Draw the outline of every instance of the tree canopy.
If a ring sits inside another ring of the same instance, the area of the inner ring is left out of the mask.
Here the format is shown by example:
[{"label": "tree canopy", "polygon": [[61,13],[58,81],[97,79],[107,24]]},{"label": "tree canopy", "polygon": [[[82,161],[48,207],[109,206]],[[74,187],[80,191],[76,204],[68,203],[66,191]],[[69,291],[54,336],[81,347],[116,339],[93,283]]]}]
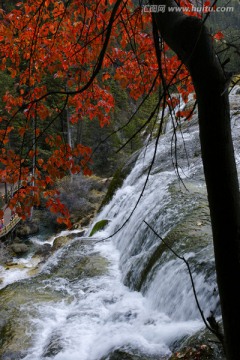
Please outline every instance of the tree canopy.
[{"label": "tree canopy", "polygon": [[[0,137],[1,141],[0,160],[0,177],[4,182],[22,185],[10,201],[8,205],[24,218],[29,214],[31,207],[40,203],[40,193],[47,199],[46,204],[52,211],[62,213],[58,221],[70,225],[68,211],[59,200],[58,195],[52,186],[55,181],[70,172],[75,174],[81,171],[85,174],[91,174],[90,164],[93,150],[84,142],[68,140],[61,130],[65,125],[75,128],[85,121],[98,122],[101,128],[109,126],[111,114],[114,110],[115,101],[110,84],[116,83],[126,89],[127,93],[138,105],[144,102],[152,92],[157,94],[154,110],[169,107],[173,112],[181,97],[186,103],[194,88],[188,70],[179,58],[169,48],[163,40],[158,41],[152,20],[152,11],[149,6],[129,0],[125,1],[101,0],[91,2],[72,0],[55,1],[51,0],[28,0],[2,5],[0,12],[1,72],[9,86],[4,85],[3,104],[0,115]],[[187,0],[180,2],[188,16],[203,18],[209,14],[192,11],[192,4]],[[177,121],[184,117],[190,118],[191,110],[175,113]],[[135,132],[140,132],[153,118],[152,112]],[[212,36],[219,41],[224,37],[219,31]],[[205,6],[209,6],[209,1],[205,1]],[[40,151],[44,146],[46,151]]]}]

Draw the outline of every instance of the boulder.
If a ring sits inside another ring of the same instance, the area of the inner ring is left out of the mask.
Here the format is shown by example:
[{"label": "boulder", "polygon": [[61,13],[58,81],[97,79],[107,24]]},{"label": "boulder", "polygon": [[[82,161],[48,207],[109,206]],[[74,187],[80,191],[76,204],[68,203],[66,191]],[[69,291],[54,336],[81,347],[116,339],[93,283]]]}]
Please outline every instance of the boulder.
[{"label": "boulder", "polygon": [[81,237],[83,236],[85,232],[84,230],[80,230],[80,231],[72,233],[68,235],[56,237],[53,243],[52,250],[55,251],[62,247],[68,243],[73,239],[77,237]]},{"label": "boulder", "polygon": [[53,333],[48,340],[48,343],[44,349],[43,358],[47,358],[52,357],[58,354],[63,348],[61,341],[61,336],[57,331]]},{"label": "boulder", "polygon": [[68,243],[71,239],[71,237],[67,236],[60,236],[56,238],[55,239],[53,243],[52,250],[55,251],[59,249]]},{"label": "boulder", "polygon": [[16,236],[12,241],[12,243],[21,243],[21,239],[20,238]]},{"label": "boulder", "polygon": [[28,252],[29,248],[26,244],[22,243],[14,243],[16,244],[12,244],[11,247],[11,248],[14,252],[15,253],[19,255],[20,254],[26,254],[24,253]]},{"label": "boulder", "polygon": [[221,345],[218,341],[216,337],[208,329],[204,329],[199,331],[190,337],[186,337],[181,346],[177,351],[173,353],[169,360],[176,360],[180,358],[184,360],[191,360],[195,359],[208,360],[226,360],[223,349]]},{"label": "boulder", "polygon": [[24,223],[18,227],[17,226],[16,232],[17,236],[18,236],[22,237],[31,235],[35,234],[39,232],[39,225],[37,223],[28,221]]},{"label": "boulder", "polygon": [[46,243],[40,246],[39,247],[35,253],[34,256],[40,256],[44,257],[44,258],[49,256],[51,252],[51,250],[52,248],[50,244]]},{"label": "boulder", "polygon": [[168,358],[168,356],[164,356],[162,357],[158,355],[157,357],[155,356],[147,355],[139,353],[139,351],[135,351],[131,349],[126,349],[122,348],[124,349],[117,349],[110,353],[106,356],[102,357],[101,360],[157,360],[155,359],[162,360],[167,360]]},{"label": "boulder", "polygon": [[4,243],[3,245],[0,241],[0,265],[4,265],[6,261],[6,259],[10,259],[11,258],[11,254],[9,253],[9,249]]},{"label": "boulder", "polygon": [[92,213],[86,216],[81,219],[80,224],[81,227],[85,227],[89,225],[89,224],[93,218],[94,217],[94,213]]},{"label": "boulder", "polygon": [[65,258],[63,263],[59,264],[57,269],[55,271],[55,276],[64,278],[72,281],[76,279],[91,277],[101,276],[107,272],[109,263],[107,259],[98,254],[86,256],[79,257],[78,262],[74,259],[69,258]]}]

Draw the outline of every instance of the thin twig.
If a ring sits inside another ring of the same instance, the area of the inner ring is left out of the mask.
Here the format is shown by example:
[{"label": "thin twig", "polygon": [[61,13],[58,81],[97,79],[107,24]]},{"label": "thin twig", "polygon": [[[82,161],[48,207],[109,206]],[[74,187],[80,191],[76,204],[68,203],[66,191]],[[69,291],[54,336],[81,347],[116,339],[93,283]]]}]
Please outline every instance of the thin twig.
[{"label": "thin twig", "polygon": [[176,251],[172,249],[172,247],[168,245],[168,244],[152,227],[149,223],[144,220],[143,221],[151,230],[163,243],[176,257],[184,262],[187,267],[187,268],[190,278],[196,304],[202,319],[204,323],[208,330],[209,330],[218,338],[222,345],[224,340],[223,334],[209,326],[202,310],[198,299],[196,290],[191,270],[189,263],[184,257],[179,255]]}]

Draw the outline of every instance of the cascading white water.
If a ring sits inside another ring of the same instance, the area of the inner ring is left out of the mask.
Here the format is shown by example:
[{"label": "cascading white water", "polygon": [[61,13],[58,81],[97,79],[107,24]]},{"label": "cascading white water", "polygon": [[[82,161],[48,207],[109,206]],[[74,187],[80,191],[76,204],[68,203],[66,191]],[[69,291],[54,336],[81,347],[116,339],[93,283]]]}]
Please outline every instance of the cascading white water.
[{"label": "cascading white water", "polygon": [[[32,360],[53,358],[59,360],[99,360],[114,349],[129,346],[143,353],[157,356],[170,354],[169,347],[171,342],[195,331],[201,326],[200,321],[183,321],[173,322],[167,315],[151,308],[147,299],[138,292],[131,291],[121,283],[121,274],[118,269],[119,253],[110,242],[98,244],[94,248],[94,252],[98,251],[109,259],[110,264],[108,273],[98,278],[85,279],[71,283],[63,279],[45,282],[44,287],[48,286],[57,291],[66,293],[66,299],[57,303],[45,303],[32,305],[38,315],[31,319],[32,326],[36,337],[34,346],[29,350],[25,360]],[[26,310],[23,305],[22,311]]]},{"label": "cascading white water", "polygon": [[[138,161],[125,181],[122,187],[115,195],[114,199],[104,209],[98,218],[111,218],[110,226],[100,235],[105,236],[112,234],[118,230],[119,226],[131,216],[123,229],[113,236],[114,242],[120,251],[120,265],[123,275],[124,282],[133,289],[138,288],[150,257],[161,242],[145,224],[144,220],[152,226],[163,238],[190,213],[194,210],[199,199],[197,194],[186,195],[181,189],[178,177],[172,166],[170,152],[172,135],[168,134],[162,139],[158,147],[156,160],[140,203],[132,215],[131,214],[146,180],[147,169],[152,159],[155,143],[152,144],[140,154]],[[185,264],[175,257],[168,259],[169,255],[165,254],[154,265],[153,269],[148,273],[148,279],[143,286],[143,291],[153,308],[162,311],[173,319],[181,321],[199,319],[200,315],[196,305],[190,280]],[[180,143],[178,147],[178,161],[180,177],[183,181],[195,183],[196,191],[204,193],[204,185],[200,158],[193,155],[199,152],[198,130],[194,126],[189,130],[185,130]],[[196,288],[199,293],[199,300],[205,314],[209,315],[210,311],[216,311],[218,301],[215,292],[216,284],[213,271],[207,280],[204,273],[193,272]],[[214,269],[212,245],[208,244],[207,248],[191,254],[184,254],[178,244],[179,255],[185,255],[185,258],[194,259],[198,256],[200,263],[207,260]],[[176,194],[171,193],[171,187],[174,183]],[[186,152],[190,161],[189,165],[186,159]]]},{"label": "cascading white water", "polygon": [[[190,128],[186,127],[183,135],[178,135],[178,170],[189,191],[184,189],[172,165],[171,150],[171,134],[166,134],[159,143],[156,158],[150,174],[146,188],[138,205],[123,229],[110,238],[96,243],[96,237],[99,241],[113,235],[129,217],[137,202],[143,188],[154,151],[154,142],[142,150],[134,167],[110,202],[101,212],[95,220],[108,219],[109,223],[104,230],[100,231],[91,238],[76,238],[68,245],[59,250],[43,265],[41,274],[13,285],[12,291],[22,297],[21,289],[25,289],[27,299],[21,305],[18,326],[25,324],[28,333],[22,334],[24,346],[19,356],[26,360],[54,359],[59,360],[107,360],[107,354],[116,349],[123,348],[160,359],[171,354],[171,345],[177,340],[194,333],[203,326],[194,298],[189,276],[183,262],[178,259],[169,251],[163,251],[162,256],[153,257],[162,242],[147,226],[144,221],[148,222],[162,237],[167,239],[172,230],[185,221],[188,215],[195,212],[196,207],[206,197],[201,164],[197,125]],[[213,253],[211,243],[197,243],[188,247],[184,242],[189,239],[181,239],[173,244],[174,250],[189,261],[200,304],[206,316],[212,310],[219,314],[214,271]],[[108,262],[107,269],[92,276],[87,275],[93,265],[87,263],[88,268],[80,276],[76,270],[86,257],[99,262],[100,268],[105,266],[104,259]],[[3,358],[11,357],[12,347],[8,347]],[[238,127],[236,116],[234,128]],[[206,226],[196,222],[195,226]],[[237,130],[233,137],[237,138]],[[141,288],[141,292],[134,291]]]}]

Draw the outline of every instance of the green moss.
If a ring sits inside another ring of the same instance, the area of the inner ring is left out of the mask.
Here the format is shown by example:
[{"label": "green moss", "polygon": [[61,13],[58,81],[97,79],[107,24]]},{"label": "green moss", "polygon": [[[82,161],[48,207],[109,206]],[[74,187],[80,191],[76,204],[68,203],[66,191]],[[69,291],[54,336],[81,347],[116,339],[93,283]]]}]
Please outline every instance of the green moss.
[{"label": "green moss", "polygon": [[117,169],[109,186],[106,194],[102,202],[100,209],[104,206],[108,204],[112,198],[117,189],[121,187],[126,176],[126,174],[123,170],[122,168],[118,169]]},{"label": "green moss", "polygon": [[118,168],[115,173],[108,187],[107,193],[106,194],[99,209],[99,211],[101,210],[103,206],[107,205],[111,200],[117,189],[121,187],[125,179],[131,171],[135,164],[139,155],[139,151],[135,151],[132,155],[128,161],[124,164],[124,166]]},{"label": "green moss", "polygon": [[94,235],[97,232],[101,230],[108,224],[109,220],[108,220],[104,219],[106,220],[101,220],[96,223],[92,229],[90,235],[90,237]]},{"label": "green moss", "polygon": [[[6,314],[3,313],[4,319],[4,323],[0,329],[0,359],[20,359],[25,350],[31,346],[31,342],[30,338],[26,335],[27,333],[27,329],[29,329],[30,325],[27,321],[22,321],[19,313],[17,309],[12,309],[12,318],[6,318]],[[14,322],[16,317],[18,317],[18,322]]]},{"label": "green moss", "polygon": [[[212,242],[212,236],[208,206],[204,201],[200,201],[190,213],[187,213],[181,221],[173,227],[171,231],[165,236],[164,240],[170,248],[173,248],[177,253],[182,254],[202,249],[210,243]],[[135,289],[139,291],[141,290],[149,274],[155,265],[159,262],[163,255],[167,252],[169,258],[175,258],[175,255],[170,252],[165,244],[161,242],[148,259],[137,284]],[[195,269],[198,265],[201,269],[202,264],[194,263]],[[211,267],[208,271],[212,271]],[[203,266],[206,266],[205,262]]]},{"label": "green moss", "polygon": [[108,263],[107,259],[97,254],[95,255],[87,256],[83,256],[85,257],[79,259],[78,263],[74,263],[73,267],[70,263],[62,264],[56,270],[54,276],[56,277],[60,277],[72,281],[76,279],[91,277],[100,276],[106,273],[108,267]]},{"label": "green moss", "polygon": [[[156,248],[156,249],[153,253],[149,259],[143,272],[139,282],[136,287],[136,291],[140,291],[147,278],[147,277],[151,270],[157,262],[161,257],[164,252],[168,249],[166,245],[162,243]],[[172,237],[168,242],[167,242],[170,247],[172,247],[174,243],[177,239]]]}]

